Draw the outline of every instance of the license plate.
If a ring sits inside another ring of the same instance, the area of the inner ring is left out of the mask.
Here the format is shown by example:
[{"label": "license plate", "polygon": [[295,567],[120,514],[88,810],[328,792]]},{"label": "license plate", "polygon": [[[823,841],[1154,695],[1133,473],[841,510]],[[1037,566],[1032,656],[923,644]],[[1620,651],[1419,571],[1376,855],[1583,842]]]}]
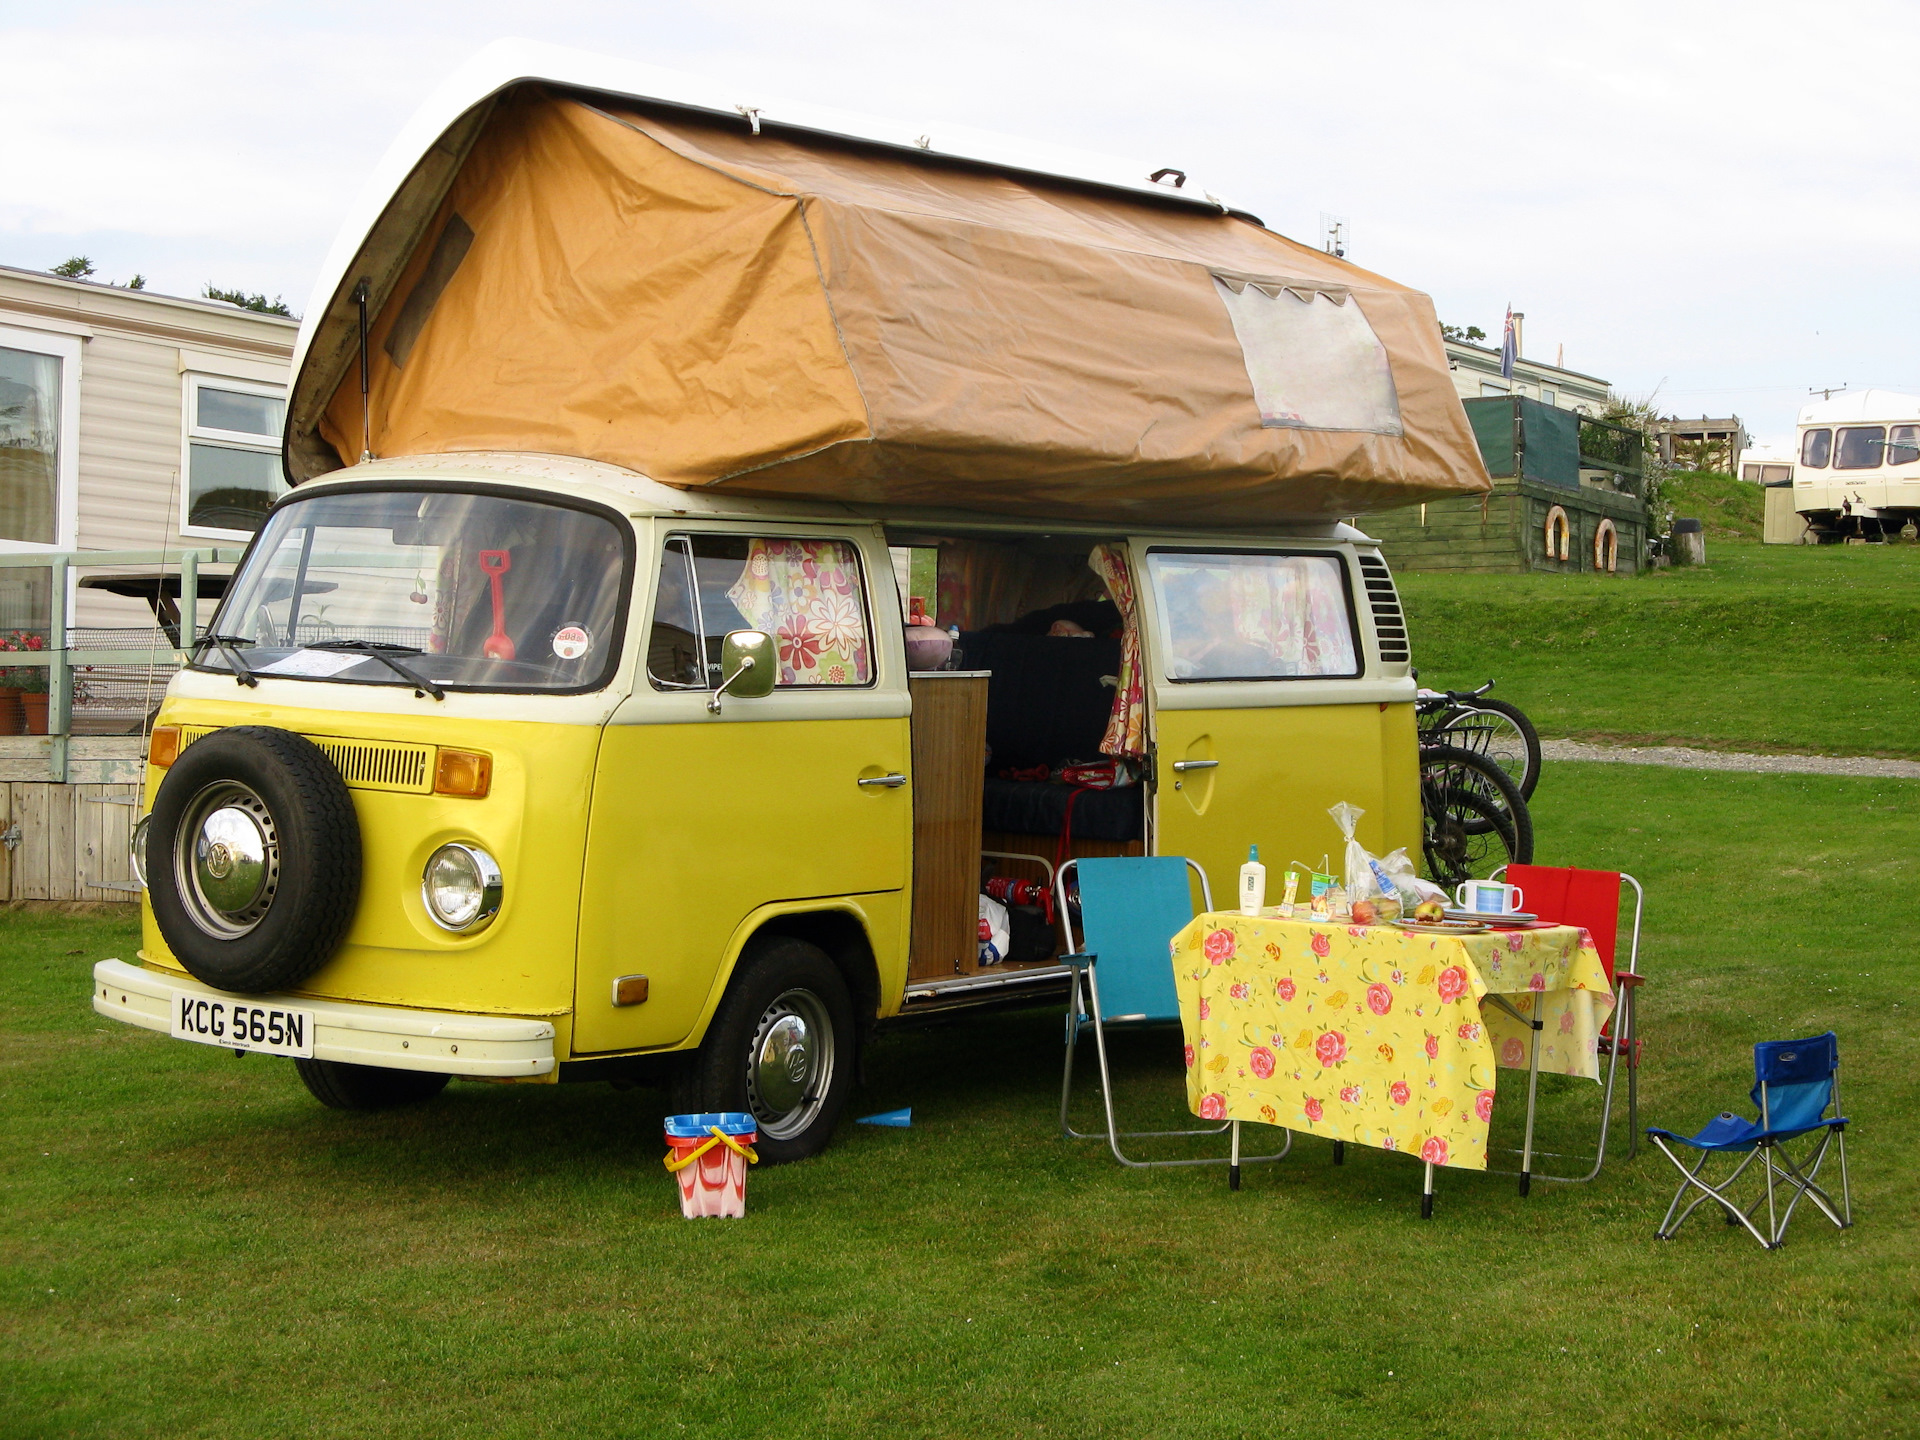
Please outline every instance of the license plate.
[{"label": "license plate", "polygon": [[221,998],[184,994],[175,997],[171,1019],[172,1037],[232,1049],[308,1058],[313,1056],[314,1026],[313,1012]]}]

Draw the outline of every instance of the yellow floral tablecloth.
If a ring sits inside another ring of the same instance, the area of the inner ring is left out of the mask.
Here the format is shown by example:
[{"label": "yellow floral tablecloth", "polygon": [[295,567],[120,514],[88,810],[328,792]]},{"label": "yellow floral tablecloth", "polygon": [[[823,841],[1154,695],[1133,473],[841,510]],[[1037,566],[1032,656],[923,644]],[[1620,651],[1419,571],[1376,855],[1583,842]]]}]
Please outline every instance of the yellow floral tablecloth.
[{"label": "yellow floral tablecloth", "polygon": [[1199,916],[1170,942],[1183,1026],[1190,1106],[1202,1118],[1259,1122],[1416,1155],[1435,1164],[1484,1170],[1497,1067],[1528,1068],[1528,1027],[1482,999],[1496,992],[1525,1015],[1542,1017],[1540,1069],[1598,1080],[1597,1037],[1614,1004],[1598,951],[1584,929],[1564,927],[1467,936],[1434,936],[1383,926],[1362,927],[1216,913]]}]

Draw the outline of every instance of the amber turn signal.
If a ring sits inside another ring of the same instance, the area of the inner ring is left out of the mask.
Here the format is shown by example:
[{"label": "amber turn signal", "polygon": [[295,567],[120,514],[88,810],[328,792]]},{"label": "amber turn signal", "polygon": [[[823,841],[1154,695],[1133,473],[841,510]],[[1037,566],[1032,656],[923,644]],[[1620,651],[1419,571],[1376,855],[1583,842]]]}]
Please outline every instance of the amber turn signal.
[{"label": "amber turn signal", "polygon": [[150,734],[148,764],[158,768],[169,768],[178,757],[181,737],[179,726],[157,726]]},{"label": "amber turn signal", "polygon": [[613,985],[613,1004],[617,1007],[631,1006],[643,1003],[648,999],[649,984],[647,975],[627,975],[616,978]]},{"label": "amber turn signal", "polygon": [[492,763],[491,756],[484,753],[442,748],[438,750],[434,789],[436,794],[477,798],[484,798],[490,791]]}]

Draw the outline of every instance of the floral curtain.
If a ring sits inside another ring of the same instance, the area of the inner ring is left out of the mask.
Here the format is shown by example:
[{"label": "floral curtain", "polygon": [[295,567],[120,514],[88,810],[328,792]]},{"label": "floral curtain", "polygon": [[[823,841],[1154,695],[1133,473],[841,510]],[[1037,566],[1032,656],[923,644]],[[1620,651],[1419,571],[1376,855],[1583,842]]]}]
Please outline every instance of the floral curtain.
[{"label": "floral curtain", "polygon": [[1144,682],[1136,592],[1122,546],[1104,544],[1096,546],[1089,555],[1089,567],[1101,578],[1123,619],[1121,662],[1111,716],[1100,746],[1101,752],[1119,757],[1142,758],[1146,755]]},{"label": "floral curtain", "polygon": [[868,683],[873,670],[855,547],[843,541],[752,540],[740,577],[726,594],[749,624],[776,637],[780,667],[777,683],[782,686],[855,685]]},{"label": "floral curtain", "polygon": [[1277,564],[1267,557],[1256,557],[1255,563],[1234,564],[1228,573],[1235,635],[1241,640],[1262,647],[1291,673],[1304,675],[1345,674],[1355,668],[1354,648],[1336,563],[1316,557],[1285,557]]}]

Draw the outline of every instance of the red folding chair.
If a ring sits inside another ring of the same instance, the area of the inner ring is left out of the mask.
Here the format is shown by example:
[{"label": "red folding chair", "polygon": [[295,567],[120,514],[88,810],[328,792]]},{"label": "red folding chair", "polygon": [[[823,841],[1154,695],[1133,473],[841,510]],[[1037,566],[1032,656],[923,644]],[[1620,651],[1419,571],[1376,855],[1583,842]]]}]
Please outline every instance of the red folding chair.
[{"label": "red folding chair", "polygon": [[[1599,1037],[1599,1052],[1609,1057],[1599,1134],[1591,1170],[1584,1176],[1568,1177],[1539,1174],[1534,1178],[1580,1184],[1598,1177],[1604,1158],[1617,1070],[1622,1056],[1626,1056],[1629,1115],[1629,1159],[1638,1152],[1637,1081],[1641,1044],[1637,1032],[1637,989],[1645,980],[1636,970],[1645,891],[1635,877],[1619,872],[1522,864],[1504,866],[1504,879],[1524,892],[1525,909],[1545,920],[1585,928],[1594,941],[1614,994],[1615,1008]],[[1623,882],[1634,890],[1634,908],[1625,968],[1616,964]]]}]

